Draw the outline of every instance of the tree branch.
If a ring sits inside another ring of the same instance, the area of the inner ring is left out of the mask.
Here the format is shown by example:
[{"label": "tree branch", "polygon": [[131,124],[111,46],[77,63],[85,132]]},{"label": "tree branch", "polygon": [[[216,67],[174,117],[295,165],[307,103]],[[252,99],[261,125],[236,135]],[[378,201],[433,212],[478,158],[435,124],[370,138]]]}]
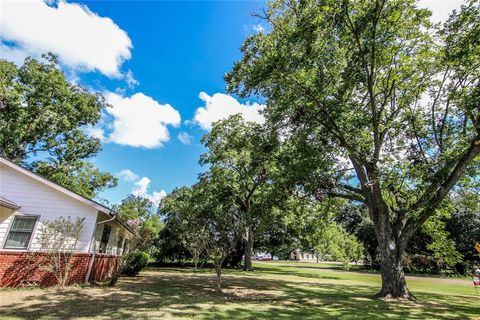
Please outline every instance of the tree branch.
[{"label": "tree branch", "polygon": [[366,201],[364,198],[357,196],[353,194],[339,193],[340,192],[327,191],[326,194],[331,197],[343,198],[345,199],[362,202],[362,203],[366,203]]},{"label": "tree branch", "polygon": [[[480,153],[480,134],[478,134],[469,147],[459,159],[456,163],[448,176],[444,180],[442,183],[436,182],[432,183],[430,187],[425,191],[421,198],[409,208],[408,212],[415,212],[422,208],[423,208],[418,216],[410,218],[405,227],[402,233],[406,236],[411,236],[417,229],[421,225],[433,214],[438,206],[448,193],[455,185],[466,170],[468,166]],[[441,172],[450,171],[448,167],[440,171]]]}]

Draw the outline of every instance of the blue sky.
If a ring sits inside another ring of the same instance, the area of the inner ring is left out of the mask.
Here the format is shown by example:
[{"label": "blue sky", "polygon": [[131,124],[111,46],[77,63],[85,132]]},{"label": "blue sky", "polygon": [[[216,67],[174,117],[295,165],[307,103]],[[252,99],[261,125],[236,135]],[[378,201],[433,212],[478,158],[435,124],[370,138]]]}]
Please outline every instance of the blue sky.
[{"label": "blue sky", "polygon": [[[124,65],[133,71],[136,79],[140,82],[139,86],[126,92],[133,93],[138,90],[152,97],[160,103],[167,103],[179,111],[182,119],[182,125],[177,128],[169,127],[171,139],[162,147],[149,149],[145,148],[122,146],[112,143],[105,143],[103,152],[97,157],[96,165],[116,173],[127,168],[142,177],[146,176],[152,181],[148,192],[163,190],[169,191],[177,186],[193,183],[201,169],[197,164],[198,158],[203,151],[200,142],[200,137],[207,132],[196,125],[183,124],[184,122],[193,119],[196,109],[204,104],[199,98],[199,92],[205,92],[210,95],[219,92],[224,92],[225,84],[222,76],[231,69],[233,62],[240,58],[239,48],[247,34],[254,32],[252,27],[259,22],[251,16],[250,12],[259,6],[260,2],[147,2],[138,3],[128,2],[115,3],[107,2],[88,2],[90,9],[111,18],[128,32],[134,46],[131,60]],[[133,189],[127,181],[121,181],[118,188],[104,193],[103,196],[116,202]],[[184,144],[176,138],[181,131],[192,136],[190,144]]]},{"label": "blue sky", "polygon": [[[242,113],[245,119],[262,122],[263,118],[257,112],[263,107],[254,101],[241,101],[225,94],[224,75],[241,56],[239,48],[247,35],[262,31],[267,26],[251,15],[265,4],[261,1],[90,1],[75,2],[34,0],[30,1],[1,1],[0,6],[0,57],[19,63],[28,55],[39,57],[42,52],[50,51],[57,54],[69,79],[105,95],[112,106],[105,112],[99,125],[85,130],[103,140],[103,149],[93,161],[96,166],[119,176],[119,187],[103,192],[100,196],[112,204],[117,203],[131,192],[157,200],[176,187],[193,183],[202,168],[197,164],[199,156],[204,150],[200,143],[201,136],[208,132],[211,122],[235,113]],[[462,1],[456,0],[425,0],[420,3],[434,11],[433,19],[439,21]]]}]

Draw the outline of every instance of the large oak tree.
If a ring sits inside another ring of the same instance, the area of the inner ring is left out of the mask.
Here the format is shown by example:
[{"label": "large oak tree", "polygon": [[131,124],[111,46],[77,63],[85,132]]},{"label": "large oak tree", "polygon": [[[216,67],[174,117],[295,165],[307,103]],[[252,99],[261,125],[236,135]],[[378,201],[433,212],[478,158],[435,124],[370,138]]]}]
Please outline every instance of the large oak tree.
[{"label": "large oak tree", "polygon": [[480,144],[480,2],[473,0],[452,15],[444,26],[434,27],[429,19],[430,11],[418,8],[415,0],[277,0],[270,3],[260,16],[269,24],[268,31],[247,37],[242,48],[243,57],[226,77],[229,91],[245,97],[255,93],[268,99],[265,114],[272,129],[283,128],[285,141],[290,146],[291,162],[290,170],[301,188],[309,190],[320,199],[326,196],[340,197],[365,204],[375,228],[382,260],[382,287],[378,297],[413,298],[406,285],[402,264],[402,257],[409,239],[436,211],[453,188],[464,188],[478,180]]},{"label": "large oak tree", "polygon": [[85,134],[86,125],[95,125],[100,119],[102,110],[107,104],[101,95],[92,93],[80,86],[67,81],[54,56],[50,54],[45,56],[45,61],[27,58],[22,66],[18,67],[5,60],[0,60],[0,155],[13,161],[27,166],[36,172],[87,197],[94,197],[100,190],[115,186],[117,179],[109,173],[100,171],[88,159],[96,155],[101,149],[100,140]]}]

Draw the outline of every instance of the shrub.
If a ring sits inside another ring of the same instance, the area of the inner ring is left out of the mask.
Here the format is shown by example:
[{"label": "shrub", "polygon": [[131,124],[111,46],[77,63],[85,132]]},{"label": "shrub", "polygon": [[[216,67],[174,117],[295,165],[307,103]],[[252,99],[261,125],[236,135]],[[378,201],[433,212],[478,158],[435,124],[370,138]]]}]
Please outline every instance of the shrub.
[{"label": "shrub", "polygon": [[136,276],[141,270],[147,266],[150,260],[150,256],[146,253],[141,251],[133,251],[135,252],[128,253],[124,258],[124,263],[123,267],[122,274],[129,276]]},{"label": "shrub", "polygon": [[40,268],[50,273],[56,278],[58,286],[65,287],[68,281],[70,272],[73,267],[72,259],[82,232],[85,218],[80,218],[72,219],[69,217],[61,217],[50,221],[44,221],[40,229],[38,240],[43,251],[47,254],[47,258]]}]

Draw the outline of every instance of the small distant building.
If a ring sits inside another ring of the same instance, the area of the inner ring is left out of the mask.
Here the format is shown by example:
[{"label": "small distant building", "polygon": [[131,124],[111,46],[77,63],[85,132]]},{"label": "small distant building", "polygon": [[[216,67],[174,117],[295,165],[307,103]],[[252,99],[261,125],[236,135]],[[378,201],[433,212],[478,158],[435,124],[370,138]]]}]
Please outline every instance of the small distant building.
[{"label": "small distant building", "polygon": [[132,228],[118,217],[111,209],[80,195],[0,156],[0,287],[13,287],[26,284],[50,285],[55,284],[55,279],[52,274],[42,271],[41,262],[47,257],[38,240],[42,223],[46,221],[50,221],[60,217],[83,218],[84,222],[83,229],[72,259],[73,267],[68,280],[68,284],[92,281],[102,281],[109,277],[118,264],[118,258],[128,251],[130,245],[138,236]]},{"label": "small distant building", "polygon": [[255,260],[263,261],[274,260],[278,260],[280,259],[276,256],[272,256],[272,254],[267,252],[257,252],[254,257]]},{"label": "small distant building", "polygon": [[291,260],[300,261],[307,261],[318,262],[318,256],[315,254],[311,252],[307,251],[303,251],[299,249],[297,249],[291,253],[290,258]]}]

